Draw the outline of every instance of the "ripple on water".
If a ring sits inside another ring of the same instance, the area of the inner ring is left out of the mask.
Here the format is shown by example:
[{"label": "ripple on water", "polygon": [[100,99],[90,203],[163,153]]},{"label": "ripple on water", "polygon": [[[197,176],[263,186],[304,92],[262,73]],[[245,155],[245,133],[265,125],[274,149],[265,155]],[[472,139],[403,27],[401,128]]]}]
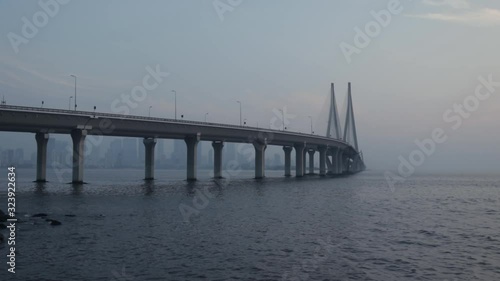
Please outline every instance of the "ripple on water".
[{"label": "ripple on water", "polygon": [[[149,184],[137,180],[144,171],[88,171],[90,184],[77,188],[54,181],[42,186],[20,181],[18,214],[26,221],[19,224],[18,240],[19,266],[18,280],[114,280],[161,280],[281,280],[285,276],[315,280],[500,280],[500,239],[498,234],[500,206],[499,176],[488,177],[429,175],[412,177],[393,193],[387,187],[382,173],[368,172],[347,178],[309,178],[300,181],[278,177],[257,181],[250,179],[251,173],[244,172],[224,186],[208,178],[192,184],[178,179],[180,175],[162,172],[162,178]],[[61,221],[62,225],[53,227],[38,218],[30,218],[34,213],[47,213],[49,217]],[[193,204],[197,191],[209,190],[217,196]],[[186,223],[179,210],[180,203],[192,207],[193,214]]]}]

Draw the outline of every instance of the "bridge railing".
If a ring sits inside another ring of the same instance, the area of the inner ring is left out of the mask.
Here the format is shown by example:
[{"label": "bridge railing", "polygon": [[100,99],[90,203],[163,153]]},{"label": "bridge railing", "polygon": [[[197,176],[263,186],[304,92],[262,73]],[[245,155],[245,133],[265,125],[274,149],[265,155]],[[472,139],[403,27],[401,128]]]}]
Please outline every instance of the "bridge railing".
[{"label": "bridge railing", "polygon": [[[244,130],[255,130],[259,131],[300,136],[305,136],[328,140],[333,140],[325,136],[315,135],[297,132],[262,128],[247,126],[243,126],[219,123],[216,123],[178,119],[165,118],[130,115],[107,113],[84,111],[69,110],[48,108],[42,108],[10,105],[0,104],[0,109],[6,109],[14,111],[27,111],[36,112],[55,113],[73,115],[81,115],[91,117],[107,117],[111,118],[132,120],[153,121],[175,123],[183,124],[202,125],[206,126],[207,125],[216,127],[237,129]],[[347,145],[350,145],[344,141],[337,139],[334,140]]]}]

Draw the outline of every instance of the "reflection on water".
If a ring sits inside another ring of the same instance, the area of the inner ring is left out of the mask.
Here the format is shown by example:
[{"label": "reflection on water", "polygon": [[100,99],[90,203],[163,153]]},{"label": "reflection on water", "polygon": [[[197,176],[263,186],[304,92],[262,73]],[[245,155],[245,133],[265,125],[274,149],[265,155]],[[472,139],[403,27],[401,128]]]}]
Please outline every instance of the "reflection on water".
[{"label": "reflection on water", "polygon": [[[4,270],[0,271],[0,280],[500,280],[500,178],[496,176],[435,175],[413,176],[391,193],[381,173],[369,171],[352,177],[330,178],[308,177],[301,179],[281,177],[282,171],[268,172],[269,177],[259,181],[251,179],[253,172],[242,172],[235,178],[214,180],[207,177],[195,182],[184,181],[182,172],[157,172],[158,181],[142,181],[142,170],[105,171],[87,170],[85,177],[89,184],[75,185],[53,181],[33,184],[34,170],[23,170],[19,172],[17,198],[19,215],[25,222],[19,224],[17,273],[14,279]],[[36,213],[47,213],[48,217],[62,222],[61,226],[51,226],[42,218],[30,217]],[[188,221],[183,217],[181,205],[187,213]],[[5,252],[5,243],[0,248]]]}]

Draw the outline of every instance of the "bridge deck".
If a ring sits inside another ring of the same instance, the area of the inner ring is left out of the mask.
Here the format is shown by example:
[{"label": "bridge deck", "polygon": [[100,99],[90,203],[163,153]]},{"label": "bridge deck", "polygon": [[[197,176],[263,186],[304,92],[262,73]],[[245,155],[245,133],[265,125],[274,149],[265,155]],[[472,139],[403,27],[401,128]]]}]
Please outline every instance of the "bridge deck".
[{"label": "bridge deck", "polygon": [[262,142],[265,140],[267,144],[276,145],[292,146],[297,143],[306,143],[308,147],[316,148],[320,146],[337,147],[353,154],[357,153],[352,146],[341,140],[315,135],[294,132],[225,124],[174,119],[115,114],[95,112],[65,110],[57,109],[2,105],[0,109],[0,131],[27,132],[41,132],[61,134],[67,134],[76,129],[86,129],[89,135],[118,136],[129,137],[150,137],[172,139],[182,139],[187,136],[199,134],[201,140],[212,141],[222,141],[242,143],[250,143],[256,141]]}]

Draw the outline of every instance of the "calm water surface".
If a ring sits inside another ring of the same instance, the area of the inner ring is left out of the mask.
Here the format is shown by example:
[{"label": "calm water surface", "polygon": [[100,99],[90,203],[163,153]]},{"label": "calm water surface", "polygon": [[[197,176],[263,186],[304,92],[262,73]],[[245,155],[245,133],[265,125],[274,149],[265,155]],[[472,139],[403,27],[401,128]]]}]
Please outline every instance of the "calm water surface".
[{"label": "calm water surface", "polygon": [[[42,185],[33,184],[34,171],[19,169],[17,177],[17,211],[25,222],[18,224],[16,275],[6,272],[6,244],[0,245],[0,280],[289,280],[500,280],[500,176],[491,175],[433,174],[414,176],[392,191],[386,184],[382,172],[370,171],[346,178],[321,178],[314,176],[298,179],[281,177],[282,171],[268,172],[269,177],[261,181],[251,180],[252,172],[242,172],[218,183],[210,179],[208,170],[199,172],[201,180],[195,183],[183,182],[184,171],[157,172],[158,180],[153,183],[142,182],[143,170],[86,170],[87,185],[78,187],[58,182],[54,175],[49,175],[49,183]],[[49,218],[61,221],[61,226],[51,226],[43,219],[30,217],[36,213],[47,213]],[[6,171],[1,179],[1,209],[6,210]]]}]

